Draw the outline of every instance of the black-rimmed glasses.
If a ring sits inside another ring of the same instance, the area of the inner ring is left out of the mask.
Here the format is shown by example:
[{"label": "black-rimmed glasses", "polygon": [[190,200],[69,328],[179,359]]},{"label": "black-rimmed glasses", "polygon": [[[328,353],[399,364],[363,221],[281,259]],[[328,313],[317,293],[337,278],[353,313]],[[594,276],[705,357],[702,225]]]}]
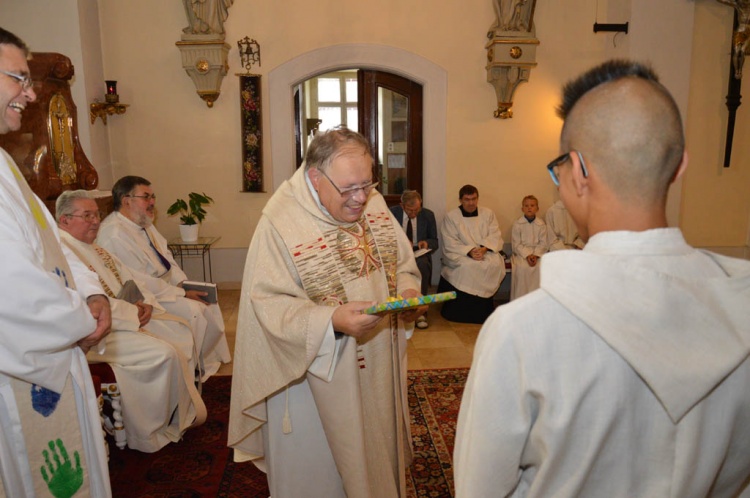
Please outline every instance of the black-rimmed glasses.
[{"label": "black-rimmed glasses", "polygon": [[3,70],[0,70],[0,73],[4,74],[13,78],[20,84],[23,90],[29,90],[33,85],[33,81],[30,76],[26,75],[21,75],[11,72]]},{"label": "black-rimmed glasses", "polygon": [[145,194],[143,195],[126,195],[123,197],[139,198],[143,199],[147,201],[152,200],[156,200],[156,194]]},{"label": "black-rimmed glasses", "polygon": [[323,170],[319,169],[318,171],[329,181],[334,188],[342,197],[349,198],[354,197],[360,190],[367,196],[380,182],[371,182],[363,186],[357,187],[352,187],[341,190]]},{"label": "black-rimmed glasses", "polygon": [[588,177],[588,173],[582,154],[578,151],[570,151],[558,157],[552,161],[547,165],[547,169],[554,184],[559,187],[560,183],[559,178],[557,174],[556,168],[563,164],[570,158],[570,154],[574,152],[578,155],[581,164],[582,172],[584,177]]},{"label": "black-rimmed glasses", "polygon": [[76,217],[80,218],[89,223],[94,223],[92,222],[101,220],[101,213],[98,211],[94,212],[86,212],[82,215],[70,214],[64,216],[71,217]]}]

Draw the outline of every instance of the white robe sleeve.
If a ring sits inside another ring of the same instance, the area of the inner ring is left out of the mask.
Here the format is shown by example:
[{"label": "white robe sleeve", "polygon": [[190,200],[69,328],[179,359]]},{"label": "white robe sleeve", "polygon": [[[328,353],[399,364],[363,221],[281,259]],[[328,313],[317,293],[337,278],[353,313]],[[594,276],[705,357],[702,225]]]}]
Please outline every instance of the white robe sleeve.
[{"label": "white robe sleeve", "polygon": [[468,257],[468,253],[476,246],[464,243],[460,236],[460,229],[457,218],[450,212],[444,219],[442,224],[441,231],[443,239],[443,253],[444,261],[447,266],[455,268],[459,266],[463,259]]},{"label": "white robe sleeve", "polygon": [[480,210],[479,215],[486,233],[480,242],[481,245],[497,253],[503,249],[503,240],[499,226],[493,211],[485,208]]},{"label": "white robe sleeve", "polygon": [[[0,370],[5,374],[55,390],[61,389],[58,381],[66,378],[76,342],[95,331],[96,323],[85,302],[85,297],[75,290],[65,287],[60,279],[43,268],[38,255],[41,251],[41,241],[33,238],[33,233],[13,214],[19,211],[0,193],[0,212],[5,213],[0,218],[0,252],[3,256],[4,277],[0,302]],[[76,278],[77,269],[72,269]]]}]

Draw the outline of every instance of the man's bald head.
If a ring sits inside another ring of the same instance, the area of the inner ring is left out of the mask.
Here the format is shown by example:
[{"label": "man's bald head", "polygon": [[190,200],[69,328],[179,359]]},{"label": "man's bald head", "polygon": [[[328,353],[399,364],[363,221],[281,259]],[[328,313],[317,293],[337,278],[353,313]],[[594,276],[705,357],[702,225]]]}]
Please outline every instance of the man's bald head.
[{"label": "man's bald head", "polygon": [[641,64],[624,61],[610,61],[589,71],[565,87],[563,101],[558,111],[565,121],[561,138],[562,151],[577,150],[595,168],[609,188],[622,200],[652,203],[664,203],[669,186],[681,162],[684,149],[684,139],[681,119],[676,103],[651,70]]}]

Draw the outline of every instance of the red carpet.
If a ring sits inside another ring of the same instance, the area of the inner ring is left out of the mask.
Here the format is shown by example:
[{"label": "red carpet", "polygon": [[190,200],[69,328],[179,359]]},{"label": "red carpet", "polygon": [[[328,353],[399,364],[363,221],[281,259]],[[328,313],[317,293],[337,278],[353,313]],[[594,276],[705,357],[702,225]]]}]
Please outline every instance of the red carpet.
[{"label": "red carpet", "polygon": [[[203,397],[208,410],[208,419],[202,426],[188,431],[181,442],[168,445],[157,453],[148,454],[128,449],[118,450],[110,440],[110,473],[114,497],[131,498],[192,498],[207,497],[267,498],[269,494],[265,475],[249,462],[236,464],[232,461],[230,449],[226,447],[231,377],[213,377],[203,386]],[[408,472],[408,497],[453,497],[452,455],[458,409],[468,369],[410,371],[408,378],[408,401],[411,414],[414,460]]]}]

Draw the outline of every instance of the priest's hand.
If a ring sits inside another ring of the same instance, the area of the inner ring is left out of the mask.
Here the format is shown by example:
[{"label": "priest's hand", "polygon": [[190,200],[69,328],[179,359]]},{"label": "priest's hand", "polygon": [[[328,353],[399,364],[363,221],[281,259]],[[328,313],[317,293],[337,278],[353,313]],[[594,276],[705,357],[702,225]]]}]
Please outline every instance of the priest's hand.
[{"label": "priest's hand", "polygon": [[138,317],[141,327],[145,326],[150,320],[152,315],[153,310],[153,306],[142,302],[143,301],[139,301],[135,303],[138,309]]},{"label": "priest's hand", "polygon": [[475,260],[480,261],[484,259],[484,256],[488,249],[485,247],[475,247],[475,248],[471,250],[469,254],[471,258]]},{"label": "priest's hand", "polygon": [[195,290],[185,290],[185,297],[191,299],[195,300],[207,305],[211,304],[202,298],[208,296],[207,292]]},{"label": "priest's hand", "polygon": [[[428,305],[424,305],[419,307],[402,312],[400,315],[401,320],[406,323],[414,322],[418,317],[424,315],[428,309]],[[413,289],[406,289],[401,294],[404,299],[407,299],[421,296],[421,293]]]},{"label": "priest's hand", "polygon": [[78,341],[78,344],[85,353],[92,347],[99,343],[104,337],[110,333],[111,329],[111,311],[109,301],[107,297],[103,295],[92,295],[87,298],[87,303],[92,316],[97,320],[96,329],[90,335]]},{"label": "priest's hand", "polygon": [[363,310],[377,303],[373,301],[357,301],[344,304],[336,308],[332,317],[333,330],[358,338],[364,335],[374,329],[383,317],[378,315],[364,314]]}]

